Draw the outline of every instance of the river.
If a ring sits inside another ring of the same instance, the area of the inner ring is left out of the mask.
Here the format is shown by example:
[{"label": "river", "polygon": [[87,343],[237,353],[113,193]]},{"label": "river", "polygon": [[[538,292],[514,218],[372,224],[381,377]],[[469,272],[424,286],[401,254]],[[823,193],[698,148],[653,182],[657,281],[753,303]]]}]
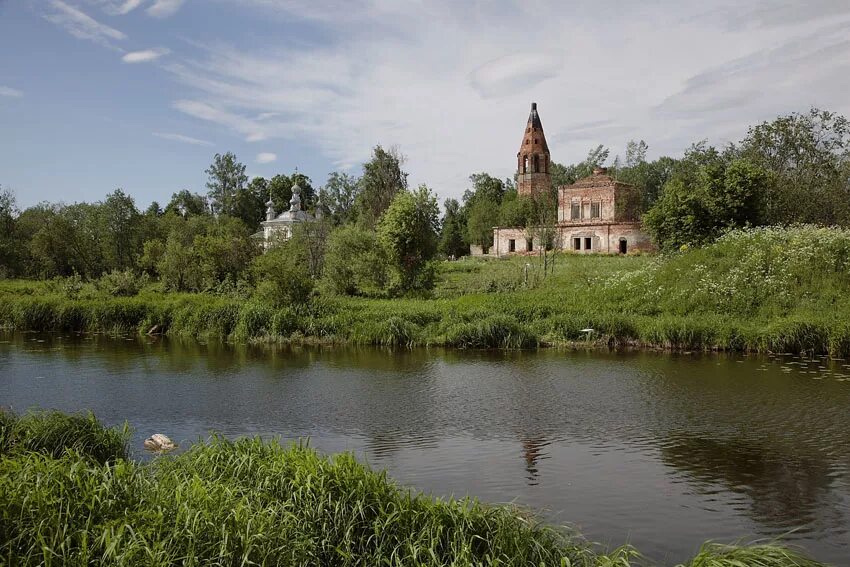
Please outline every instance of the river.
[{"label": "river", "polygon": [[133,450],[142,459],[141,440],[155,432],[165,433],[185,446],[214,431],[229,436],[257,435],[307,439],[322,452],[352,451],[374,468],[385,469],[401,483],[441,496],[473,496],[487,502],[513,502],[540,512],[548,521],[573,525],[589,539],[613,547],[629,542],[659,564],[672,564],[692,556],[706,539],[728,542],[779,537],[821,560],[850,566],[850,361],[779,356],[675,355],[644,352],[463,352],[439,350],[297,349],[187,343],[159,339],[0,334],[0,405],[22,411],[34,407],[75,411],[89,409],[109,425],[127,421],[134,427]]}]

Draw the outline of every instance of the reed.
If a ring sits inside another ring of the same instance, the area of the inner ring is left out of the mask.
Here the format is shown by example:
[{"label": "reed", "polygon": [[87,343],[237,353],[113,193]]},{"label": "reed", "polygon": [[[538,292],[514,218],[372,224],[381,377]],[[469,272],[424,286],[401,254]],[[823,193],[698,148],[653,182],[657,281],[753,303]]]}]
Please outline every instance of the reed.
[{"label": "reed", "polygon": [[56,411],[31,412],[19,417],[10,411],[0,409],[0,455],[12,455],[28,452],[37,452],[53,457],[60,457],[69,451],[102,464],[127,458],[130,433],[129,427],[126,423],[120,428],[105,428],[91,413],[79,414],[67,414]]},{"label": "reed", "polygon": [[821,564],[806,557],[799,552],[773,544],[766,544],[743,547],[732,546],[713,543],[708,543],[703,545],[698,555],[685,565],[686,567],[817,567]]}]

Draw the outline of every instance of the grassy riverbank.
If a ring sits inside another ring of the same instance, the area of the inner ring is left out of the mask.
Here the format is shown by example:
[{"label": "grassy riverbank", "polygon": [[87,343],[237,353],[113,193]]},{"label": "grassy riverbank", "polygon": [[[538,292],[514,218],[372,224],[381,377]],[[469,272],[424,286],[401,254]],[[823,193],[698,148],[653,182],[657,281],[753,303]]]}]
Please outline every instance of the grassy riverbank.
[{"label": "grassy riverbank", "polygon": [[[142,464],[127,459],[128,429],[104,429],[93,417],[46,413],[18,416],[0,411],[0,558],[8,565],[170,565],[174,564],[369,565],[523,565],[623,566],[651,564],[628,546],[603,555],[575,534],[539,523],[532,515],[512,507],[495,507],[468,500],[438,499],[398,487],[385,474],[369,470],[348,454],[327,458],[300,444],[285,448],[275,442],[247,439],[231,442],[218,438],[193,446],[183,454]],[[708,545],[687,566],[819,566],[794,552],[776,546],[732,547]]]},{"label": "grassy riverbank", "polygon": [[256,300],[207,294],[162,294],[152,285],[133,298],[117,298],[79,292],[72,300],[57,282],[0,281],[0,326],[24,331],[155,332],[204,340],[320,342],[403,346],[443,346],[463,348],[523,348],[554,345],[631,345],[690,350],[717,349],[850,355],[850,232],[838,229],[799,227],[732,232],[712,245],[667,256],[600,256],[558,255],[553,273],[543,278],[536,258],[449,261],[441,265],[440,280],[432,298],[371,299],[318,295],[305,304],[276,309]]}]

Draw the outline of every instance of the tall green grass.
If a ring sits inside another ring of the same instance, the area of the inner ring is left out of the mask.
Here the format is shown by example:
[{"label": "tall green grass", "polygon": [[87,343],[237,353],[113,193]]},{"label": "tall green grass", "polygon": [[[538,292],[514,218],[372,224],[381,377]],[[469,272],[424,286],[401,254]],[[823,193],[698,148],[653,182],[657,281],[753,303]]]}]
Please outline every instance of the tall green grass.
[{"label": "tall green grass", "polygon": [[113,429],[105,428],[90,412],[85,414],[67,414],[56,411],[30,412],[20,417],[10,411],[0,409],[0,456],[6,456],[34,452],[57,458],[70,451],[101,464],[108,463],[127,458],[130,433],[128,425]]},{"label": "tall green grass", "polygon": [[[284,447],[277,443],[248,438],[233,442],[217,437],[191,447],[184,455],[161,457],[146,465],[126,460],[126,446],[104,450],[105,442],[73,443],[79,437],[126,441],[126,429],[108,430],[90,416],[70,416],[63,422],[59,413],[35,413],[19,419],[6,412],[1,419],[5,447],[0,457],[0,564],[15,565],[329,565],[576,566],[624,566],[649,564],[630,546],[603,555],[574,533],[542,524],[531,515],[514,507],[490,506],[471,500],[438,499],[399,487],[384,474],[359,464],[349,453],[328,458],[301,444]],[[749,548],[708,546],[688,565],[717,567],[819,565],[793,552],[772,545]],[[58,435],[55,430],[64,422],[76,434]],[[8,423],[13,431],[11,449],[7,441]]]},{"label": "tall green grass", "polygon": [[153,328],[173,336],[206,340],[320,342],[405,347],[431,345],[461,348],[529,348],[553,345],[579,346],[628,345],[688,350],[725,350],[795,352],[850,356],[850,231],[803,226],[791,228],[764,228],[731,232],[712,245],[665,256],[598,256],[563,254],[557,258],[555,271],[544,278],[534,258],[527,257],[485,261],[472,259],[444,263],[433,298],[374,299],[320,296],[276,310],[258,299],[241,301],[210,294],[159,294],[149,289],[132,298],[69,299],[36,282],[0,282],[0,327],[35,331],[146,332]]}]

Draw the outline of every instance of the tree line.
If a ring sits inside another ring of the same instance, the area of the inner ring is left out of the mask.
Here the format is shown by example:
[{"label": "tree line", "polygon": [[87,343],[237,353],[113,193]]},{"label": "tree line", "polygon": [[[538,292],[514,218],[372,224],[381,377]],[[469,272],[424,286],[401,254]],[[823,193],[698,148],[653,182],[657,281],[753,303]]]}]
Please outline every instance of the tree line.
[{"label": "tree line", "polygon": [[[19,211],[12,191],[0,189],[0,276],[22,278],[76,277],[86,281],[122,274],[157,279],[167,291],[231,292],[245,287],[264,294],[271,300],[306,298],[318,281],[339,293],[389,295],[426,290],[432,286],[439,231],[439,207],[429,187],[409,188],[402,155],[396,150],[377,146],[359,177],[339,172],[330,173],[325,185],[316,190],[308,177],[299,173],[247,180],[244,166],[233,153],[216,154],[209,168],[206,195],[184,190],[175,193],[164,207],[155,201],[141,211],[132,197],[119,188],[95,203],[41,203]],[[288,209],[295,183],[300,186],[303,206],[322,220],[298,227],[290,241],[279,243],[265,256],[255,234],[265,216],[268,201],[276,214]]]},{"label": "tree line", "polygon": [[[648,145],[643,141],[629,142],[624,157],[611,159],[607,147],[593,147],[583,161],[569,165],[551,163],[553,192],[533,199],[518,196],[514,179],[499,179],[487,173],[474,173],[461,200],[446,199],[442,219],[433,192],[426,186],[410,189],[401,153],[377,145],[359,175],[332,172],[322,187],[315,188],[308,177],[298,172],[248,180],[244,167],[232,153],[216,154],[207,172],[206,195],[182,189],[163,206],[155,201],[141,211],[132,198],[119,188],[95,203],[42,203],[20,210],[11,191],[0,187],[0,277],[31,278],[78,277],[86,281],[120,274],[157,279],[167,291],[229,291],[246,288],[270,298],[305,297],[319,284],[338,294],[387,296],[428,290],[433,284],[437,256],[458,257],[469,253],[469,245],[492,246],[493,226],[516,226],[540,231],[556,222],[556,189],[591,174],[594,168],[607,163],[612,177],[640,188],[643,225],[663,251],[707,243],[734,227],[803,223],[850,226],[850,126],[843,116],[814,109],[754,125],[740,142],[716,148],[703,141],[693,144],[680,159],[666,156],[647,160]],[[305,209],[323,213],[321,221],[300,226],[291,240],[264,254],[253,235],[264,218],[269,199],[276,214],[288,209],[293,184],[300,185]]]}]

